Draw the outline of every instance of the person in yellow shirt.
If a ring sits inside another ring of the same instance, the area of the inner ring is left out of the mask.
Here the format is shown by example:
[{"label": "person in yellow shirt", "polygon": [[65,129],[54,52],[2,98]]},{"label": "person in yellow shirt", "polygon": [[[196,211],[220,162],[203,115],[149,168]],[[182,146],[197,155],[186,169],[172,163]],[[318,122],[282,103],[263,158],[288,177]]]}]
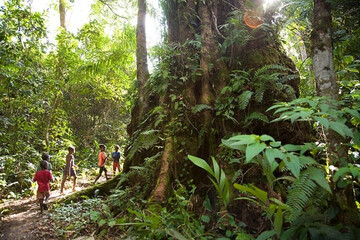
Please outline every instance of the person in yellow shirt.
[{"label": "person in yellow shirt", "polygon": [[96,178],[94,182],[94,184],[95,184],[102,174],[102,172],[105,172],[106,181],[107,180],[109,179],[107,175],[107,170],[105,166],[105,165],[107,158],[106,153],[105,155],[106,147],[104,144],[100,144],[99,147],[100,147],[100,151],[98,155],[98,160],[99,174]]}]

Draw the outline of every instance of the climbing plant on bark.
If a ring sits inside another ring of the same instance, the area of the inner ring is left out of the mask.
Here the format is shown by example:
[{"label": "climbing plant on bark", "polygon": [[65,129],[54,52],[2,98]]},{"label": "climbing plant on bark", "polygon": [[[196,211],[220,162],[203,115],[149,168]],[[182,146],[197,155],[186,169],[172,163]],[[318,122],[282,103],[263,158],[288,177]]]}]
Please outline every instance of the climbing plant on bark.
[{"label": "climbing plant on bark", "polygon": [[[269,133],[290,142],[300,141],[299,135],[282,134],[271,126],[263,125],[270,120],[264,111],[276,101],[292,99],[298,95],[298,79],[292,62],[278,47],[275,30],[268,25],[246,26],[243,18],[248,12],[259,14],[258,18],[264,21],[261,15],[262,7],[260,0],[246,6],[236,1],[202,1],[190,0],[185,2],[172,0],[161,2],[167,23],[166,43],[160,52],[159,63],[145,85],[151,99],[156,99],[141,119],[137,119],[138,125],[127,150],[127,157],[124,170],[130,171],[131,167],[143,165],[149,157],[156,156],[158,169],[157,180],[153,182],[153,191],[149,198],[160,202],[165,200],[169,194],[171,182],[184,174],[198,182],[204,181],[195,168],[183,168],[188,154],[199,156],[206,159],[221,152],[219,145],[222,138],[237,132],[250,132]],[[293,130],[291,125],[284,124],[284,132]],[[132,115],[132,121],[139,116]]]}]

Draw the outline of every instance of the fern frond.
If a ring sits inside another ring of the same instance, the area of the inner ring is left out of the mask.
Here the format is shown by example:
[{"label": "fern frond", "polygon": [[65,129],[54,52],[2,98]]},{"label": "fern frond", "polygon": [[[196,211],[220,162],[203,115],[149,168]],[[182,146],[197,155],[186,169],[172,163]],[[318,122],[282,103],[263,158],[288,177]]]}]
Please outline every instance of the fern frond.
[{"label": "fern frond", "polygon": [[242,93],[238,98],[239,108],[240,110],[244,110],[248,105],[250,101],[251,97],[253,94],[254,93],[250,91],[246,91]]},{"label": "fern frond", "polygon": [[147,131],[140,132],[136,139],[135,140],[132,146],[128,156],[130,158],[138,151],[142,149],[148,149],[154,145],[159,141],[160,137],[159,133],[161,132],[158,130],[145,130]]},{"label": "fern frond", "polygon": [[266,89],[264,88],[266,87],[261,87],[257,88],[255,92],[255,96],[254,98],[256,102],[261,103],[263,101],[263,97]]},{"label": "fern frond", "polygon": [[253,120],[258,120],[262,121],[266,123],[269,123],[269,121],[266,115],[263,114],[259,112],[252,112],[246,119],[246,121]]},{"label": "fern frond", "polygon": [[262,75],[268,75],[270,70],[277,70],[277,72],[286,72],[288,69],[285,67],[281,65],[271,64],[273,65],[266,65],[255,71],[254,76],[255,78],[259,78]]},{"label": "fern frond", "polygon": [[208,105],[204,104],[197,104],[199,105],[194,105],[196,106],[192,107],[192,113],[195,114],[202,111],[203,110],[207,110],[211,109],[209,110],[213,109]]},{"label": "fern frond", "polygon": [[300,175],[300,177],[294,182],[293,182],[289,190],[288,197],[286,204],[290,206],[291,210],[286,212],[286,221],[291,223],[297,219],[302,213],[303,212],[303,208],[307,205],[310,199],[314,193],[317,187],[317,186],[310,178],[308,173],[304,173]]}]

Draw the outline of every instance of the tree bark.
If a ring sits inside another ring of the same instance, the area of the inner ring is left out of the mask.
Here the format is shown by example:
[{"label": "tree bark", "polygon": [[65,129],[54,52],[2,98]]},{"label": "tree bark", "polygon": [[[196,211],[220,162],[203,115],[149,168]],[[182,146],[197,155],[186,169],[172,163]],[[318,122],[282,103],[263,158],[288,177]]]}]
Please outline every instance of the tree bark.
[{"label": "tree bark", "polygon": [[[226,24],[229,16],[234,10],[239,1],[205,1],[189,0],[185,1],[169,0],[163,2],[168,28],[167,45],[177,53],[165,57],[164,63],[168,68],[169,78],[160,79],[158,84],[166,84],[167,88],[161,96],[157,106],[149,106],[145,113],[156,107],[161,107],[168,114],[156,129],[161,132],[161,140],[150,149],[145,151],[141,150],[137,151],[133,157],[125,159],[124,172],[132,171],[130,166],[145,164],[145,157],[156,156],[158,152],[157,163],[157,178],[154,184],[153,191],[150,195],[150,200],[158,202],[165,202],[170,192],[172,181],[176,179],[185,184],[188,179],[193,179],[196,184],[209,183],[208,179],[202,175],[201,171],[189,164],[185,157],[189,154],[195,155],[207,160],[221,152],[219,146],[221,139],[231,134],[241,132],[245,133],[250,130],[244,128],[242,124],[235,125],[228,120],[224,122],[223,118],[216,115],[216,104],[222,95],[221,90],[230,83],[231,71],[257,69],[268,64],[281,64],[295,70],[293,63],[276,47],[276,43],[269,44],[265,32],[260,31],[260,35],[251,29],[248,29],[248,35],[257,34],[252,41],[245,45],[234,41],[234,51],[221,51],[220,46],[228,36],[226,32],[220,32],[219,26]],[[132,118],[131,128],[140,132],[155,128],[153,123],[141,123],[136,120],[139,116],[134,107]],[[265,102],[257,106],[263,113],[276,100],[282,99],[272,94],[268,94]],[[205,106],[201,111],[193,113],[192,109],[196,106]],[[132,136],[130,147],[136,145],[136,135]],[[267,133],[272,129],[271,125],[268,129],[261,129],[262,134]],[[243,117],[244,112],[236,112],[236,116]],[[146,121],[156,121],[157,119],[146,118]],[[299,90],[294,83],[295,91]],[[247,91],[246,86],[241,91]]]},{"label": "tree bark", "polygon": [[332,50],[332,37],[331,31],[332,27],[331,12],[330,3],[325,0],[314,0],[314,11],[313,9],[314,16],[312,37],[313,51],[313,66],[317,89],[317,96],[324,96],[328,97],[332,99],[338,100],[339,96],[338,89],[334,67],[333,57]]},{"label": "tree bark", "polygon": [[142,120],[149,106],[149,95],[145,88],[145,84],[149,77],[149,73],[147,59],[146,33],[146,27],[145,23],[146,17],[146,0],[138,0],[138,14],[137,19],[136,42],[136,53],[137,75],[138,93],[138,97],[134,107],[132,111],[132,115],[131,122],[128,127],[128,133],[131,137],[134,132]]},{"label": "tree bark", "polygon": [[[332,36],[331,32],[332,28],[331,7],[330,2],[323,0],[314,0],[314,7],[313,12],[314,16],[313,23],[312,39],[313,57],[313,66],[316,83],[317,96],[326,97],[335,100],[339,100],[339,90],[337,85],[332,50]],[[346,187],[341,189],[336,186],[333,186],[334,190],[334,202],[339,206],[340,210],[338,217],[340,221],[347,225],[352,224],[359,225],[360,221],[358,215],[358,210],[355,201],[352,184]],[[327,143],[328,141],[329,164],[341,167],[339,159],[347,157],[347,148],[341,145],[342,139],[338,134],[331,130],[325,132]]]},{"label": "tree bark", "polygon": [[136,37],[137,43],[136,50],[137,72],[137,78],[139,86],[138,85],[140,109],[139,113],[138,120],[141,120],[144,115],[144,113],[148,106],[148,99],[147,94],[144,87],[149,77],[147,58],[146,34],[145,26],[146,14],[146,0],[138,0],[138,13],[137,28]]},{"label": "tree bark", "polygon": [[66,15],[65,0],[59,0],[59,5],[60,21],[60,26],[66,30]]}]

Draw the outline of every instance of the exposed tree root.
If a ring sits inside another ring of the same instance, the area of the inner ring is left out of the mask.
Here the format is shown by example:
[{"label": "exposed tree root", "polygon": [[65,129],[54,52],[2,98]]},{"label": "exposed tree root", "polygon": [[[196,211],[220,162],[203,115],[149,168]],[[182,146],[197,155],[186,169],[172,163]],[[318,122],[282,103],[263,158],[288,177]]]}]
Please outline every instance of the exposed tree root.
[{"label": "exposed tree root", "polygon": [[118,175],[111,179],[103,183],[95,185],[77,192],[71,194],[54,202],[55,203],[63,203],[76,202],[81,200],[85,195],[86,197],[103,196],[109,194],[111,189],[115,188],[117,185],[122,175],[123,174],[118,174]]},{"label": "exposed tree root", "polygon": [[169,169],[173,159],[172,153],[173,147],[173,140],[170,136],[166,141],[165,144],[165,148],[161,158],[161,167],[156,186],[152,195],[149,199],[159,202],[161,202],[166,198],[169,185],[170,177],[170,173]]}]

